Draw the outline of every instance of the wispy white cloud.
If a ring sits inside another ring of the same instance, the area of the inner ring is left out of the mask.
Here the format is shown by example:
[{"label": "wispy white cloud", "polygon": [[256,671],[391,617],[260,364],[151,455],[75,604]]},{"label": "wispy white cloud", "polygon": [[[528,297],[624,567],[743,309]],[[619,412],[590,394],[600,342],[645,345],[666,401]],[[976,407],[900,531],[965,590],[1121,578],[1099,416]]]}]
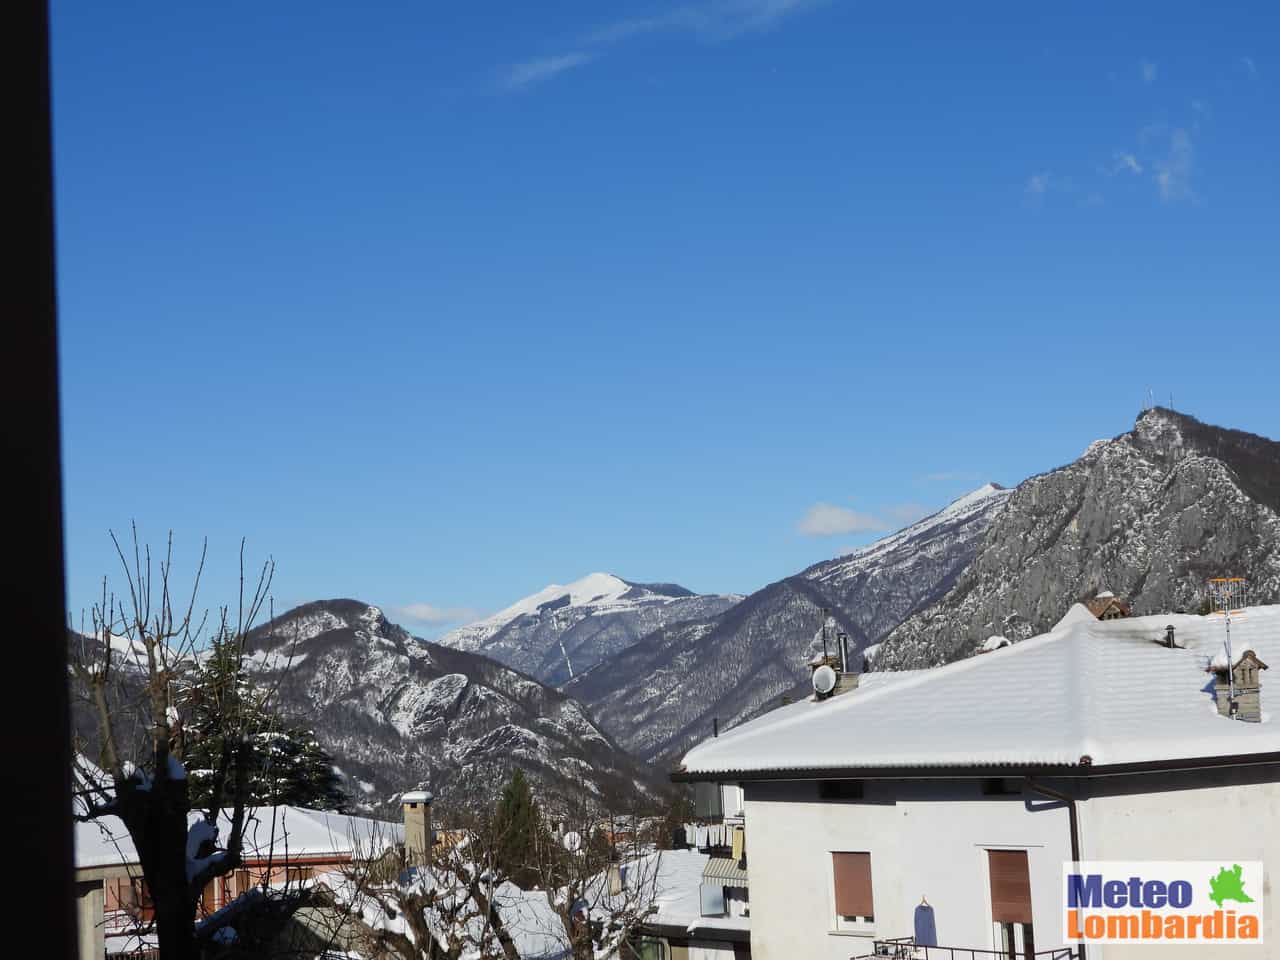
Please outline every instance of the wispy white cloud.
[{"label": "wispy white cloud", "polygon": [[591,62],[598,55],[587,51],[578,51],[570,53],[528,60],[511,66],[504,75],[504,86],[510,90],[517,90]]},{"label": "wispy white cloud", "polygon": [[819,502],[808,509],[797,525],[797,531],[808,536],[826,536],[865,532],[876,532],[888,529],[888,525],[880,518],[844,507],[823,502]]},{"label": "wispy white cloud", "polygon": [[1194,146],[1190,136],[1184,129],[1178,128],[1170,135],[1168,154],[1155,164],[1155,180],[1162,200],[1166,202],[1195,198],[1191,181],[1194,163]]},{"label": "wispy white cloud", "polygon": [[1024,189],[1027,194],[1035,196],[1040,196],[1048,191],[1051,181],[1051,174],[1048,172],[1043,172],[1032,175],[1028,179]]},{"label": "wispy white cloud", "polygon": [[1023,188],[1024,201],[1029,207],[1038,208],[1042,203],[1045,196],[1054,184],[1053,178],[1050,172],[1044,171],[1031,175],[1025,182]]},{"label": "wispy white cloud", "polygon": [[480,618],[481,612],[467,607],[443,607],[423,602],[415,602],[392,608],[393,615],[399,618],[430,626],[440,626],[456,623],[468,623]]},{"label": "wispy white cloud", "polygon": [[1140,176],[1143,172],[1143,167],[1134,154],[1122,151],[1114,151],[1113,156],[1113,162],[1111,167],[1107,172],[1111,175],[1123,173],[1131,173]]},{"label": "wispy white cloud", "polygon": [[710,41],[725,41],[741,35],[770,29],[792,14],[827,4],[833,0],[704,0],[700,2],[687,3],[648,17],[619,19],[603,25],[584,34],[568,53],[533,59],[516,64],[506,71],[504,86],[510,90],[519,89],[598,59],[606,49],[643,36],[664,33],[688,33]]},{"label": "wispy white cloud", "polygon": [[1249,56],[1241,56],[1240,62],[1250,76],[1256,80],[1259,76],[1259,70],[1253,58]]},{"label": "wispy white cloud", "polygon": [[1143,82],[1150,85],[1156,81],[1158,74],[1158,66],[1155,62],[1143,60],[1140,66]]}]

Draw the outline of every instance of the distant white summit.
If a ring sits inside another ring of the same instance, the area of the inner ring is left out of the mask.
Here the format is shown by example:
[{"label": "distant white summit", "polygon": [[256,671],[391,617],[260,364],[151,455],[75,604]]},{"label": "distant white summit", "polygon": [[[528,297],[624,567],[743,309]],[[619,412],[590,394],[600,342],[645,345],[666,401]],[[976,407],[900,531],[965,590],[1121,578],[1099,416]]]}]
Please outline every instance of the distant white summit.
[{"label": "distant white summit", "polygon": [[632,590],[632,584],[609,573],[594,572],[566,585],[551,584],[487,617],[449,632],[438,642],[461,649],[475,649],[493,632],[520,616],[537,614],[548,607],[605,605],[616,602],[625,594]]},{"label": "distant white summit", "polygon": [[440,637],[439,643],[460,650],[483,653],[549,684],[561,684],[647,634],[672,622],[716,615],[742,598],[734,595],[699,595],[674,583],[633,583],[610,573],[594,572],[567,584],[551,584],[478,621],[457,628]]}]

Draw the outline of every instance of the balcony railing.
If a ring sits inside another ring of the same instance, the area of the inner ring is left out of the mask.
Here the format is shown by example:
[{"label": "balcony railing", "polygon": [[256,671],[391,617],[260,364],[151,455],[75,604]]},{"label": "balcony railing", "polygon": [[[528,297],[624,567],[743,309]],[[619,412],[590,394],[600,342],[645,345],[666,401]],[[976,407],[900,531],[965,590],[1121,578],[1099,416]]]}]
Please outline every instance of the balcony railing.
[{"label": "balcony railing", "polygon": [[873,940],[871,952],[854,955],[850,960],[1025,960],[1029,957],[1033,960],[1078,960],[1078,952],[1069,946],[1037,951],[1031,954],[1025,952],[963,947],[917,945],[912,937]]}]

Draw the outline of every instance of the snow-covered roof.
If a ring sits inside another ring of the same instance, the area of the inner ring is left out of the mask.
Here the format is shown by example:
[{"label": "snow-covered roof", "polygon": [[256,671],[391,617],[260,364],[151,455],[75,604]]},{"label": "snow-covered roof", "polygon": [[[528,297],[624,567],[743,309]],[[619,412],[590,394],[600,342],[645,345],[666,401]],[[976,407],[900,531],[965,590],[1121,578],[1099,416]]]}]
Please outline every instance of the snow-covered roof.
[{"label": "snow-covered roof", "polygon": [[700,893],[703,873],[710,855],[691,849],[663,851],[660,856],[658,876],[656,880],[653,906],[657,907],[657,913],[651,918],[654,923],[687,927],[702,920]]},{"label": "snow-covered roof", "polygon": [[[710,856],[695,849],[668,850],[642,857],[632,865],[630,872],[637,873],[645,884],[652,882],[653,897],[652,906],[657,909],[647,920],[651,925],[682,928],[686,931],[714,926],[729,930],[748,930],[750,922],[747,917],[706,917],[702,916],[701,889]],[[654,857],[657,857],[657,876],[653,877]]]},{"label": "snow-covered roof", "polygon": [[[255,808],[247,812],[242,857],[247,860],[265,859],[270,853],[274,859],[333,856],[342,857],[357,853],[363,857],[403,841],[403,824],[289,806]],[[123,822],[113,815],[92,821],[76,823],[74,837],[77,868],[112,866],[138,863],[138,856]],[[219,818],[220,837],[225,840],[230,828],[230,810],[223,810]],[[189,824],[201,820],[199,811],[189,814]]]},{"label": "snow-covered roof", "polygon": [[[1268,695],[1263,691],[1263,723],[1244,723],[1219,717],[1205,671],[1223,646],[1224,628],[1221,618],[1171,614],[1103,621],[1068,614],[1052,632],[1011,645],[994,656],[979,656],[937,668],[913,671],[899,681],[875,680],[883,674],[864,674],[856,690],[819,702],[807,699],[778,709],[696,746],[683,758],[684,771],[696,775],[820,769],[1069,765],[1138,763],[1280,751],[1280,725],[1267,718]],[[1280,655],[1280,606],[1253,607],[1231,624],[1232,651],[1253,650],[1264,661]],[[1161,645],[1168,624],[1175,626],[1178,649]]]}]

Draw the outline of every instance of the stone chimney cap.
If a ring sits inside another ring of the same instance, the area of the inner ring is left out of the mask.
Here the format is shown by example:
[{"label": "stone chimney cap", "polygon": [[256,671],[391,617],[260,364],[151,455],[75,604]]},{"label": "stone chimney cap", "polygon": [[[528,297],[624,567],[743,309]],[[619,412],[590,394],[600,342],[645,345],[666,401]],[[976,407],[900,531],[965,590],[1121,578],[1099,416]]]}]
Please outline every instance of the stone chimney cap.
[{"label": "stone chimney cap", "polygon": [[421,789],[403,793],[401,799],[402,803],[430,803],[433,798],[433,794],[429,790]]}]

